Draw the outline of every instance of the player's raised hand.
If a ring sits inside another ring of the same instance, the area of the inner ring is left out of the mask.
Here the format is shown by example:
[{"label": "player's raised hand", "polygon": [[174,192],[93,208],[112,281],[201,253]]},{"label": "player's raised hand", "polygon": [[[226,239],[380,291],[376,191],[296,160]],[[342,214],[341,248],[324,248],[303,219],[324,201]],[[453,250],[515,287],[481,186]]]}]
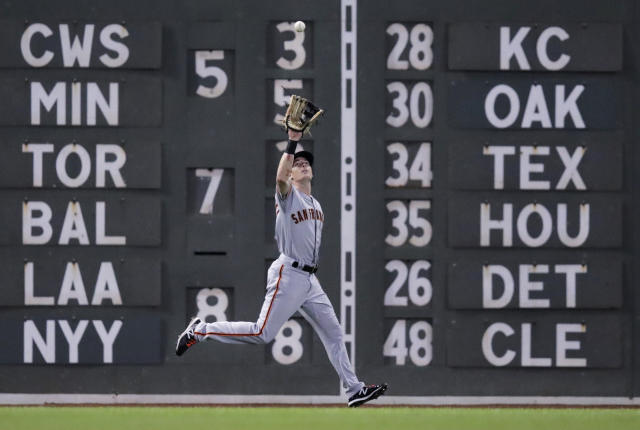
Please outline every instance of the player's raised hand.
[{"label": "player's raised hand", "polygon": [[296,141],[300,141],[301,138],[303,133],[299,131],[291,130],[293,129],[288,129],[288,134],[289,140]]}]

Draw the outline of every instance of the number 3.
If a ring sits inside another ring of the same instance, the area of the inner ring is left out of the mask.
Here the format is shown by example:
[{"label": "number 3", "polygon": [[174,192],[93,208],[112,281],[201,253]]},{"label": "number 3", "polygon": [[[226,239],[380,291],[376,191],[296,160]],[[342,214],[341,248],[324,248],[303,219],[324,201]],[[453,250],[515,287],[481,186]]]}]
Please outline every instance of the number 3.
[{"label": "number 3", "polygon": [[288,60],[282,57],[281,57],[275,62],[280,68],[290,70],[297,69],[303,66],[306,60],[306,52],[303,45],[305,38],[305,32],[299,32],[295,31],[294,24],[293,22],[282,22],[277,25],[277,30],[281,33],[288,31],[293,33],[295,39],[284,41],[284,47],[285,51],[292,51],[295,55],[294,60]]}]

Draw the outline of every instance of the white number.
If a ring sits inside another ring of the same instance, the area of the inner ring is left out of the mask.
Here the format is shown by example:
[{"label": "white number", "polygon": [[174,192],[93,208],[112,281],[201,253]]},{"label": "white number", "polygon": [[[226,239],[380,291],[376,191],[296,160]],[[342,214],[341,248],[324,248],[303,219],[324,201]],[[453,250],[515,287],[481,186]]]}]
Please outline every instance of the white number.
[{"label": "white number", "polygon": [[395,365],[404,365],[408,354],[408,350],[406,346],[406,320],[397,320],[391,330],[383,346],[383,356],[395,357]]},{"label": "white number", "polygon": [[[419,128],[425,128],[430,124],[433,114],[433,94],[430,85],[425,82],[418,82],[412,87],[410,96],[405,84],[401,82],[392,82],[387,85],[387,89],[390,94],[398,94],[393,99],[392,104],[395,111],[398,111],[396,116],[393,111],[386,117],[386,123],[393,127],[400,127],[404,125],[410,117],[413,124]],[[421,100],[424,105],[422,113],[420,108]],[[409,99],[409,107],[407,107],[407,99]]]},{"label": "white number", "polygon": [[408,235],[408,229],[406,225],[407,215],[407,210],[405,204],[400,201],[391,201],[386,206],[388,211],[397,213],[397,216],[392,218],[392,227],[398,231],[397,235],[388,234],[385,239],[385,242],[390,245],[396,247],[400,246],[406,242]]},{"label": "white number", "polygon": [[408,272],[406,265],[402,261],[396,260],[390,260],[385,266],[385,270],[388,272],[397,272],[397,275],[385,292],[384,301],[384,306],[407,306],[408,302],[407,297],[403,297],[399,296],[399,292],[407,278]]},{"label": "white number", "polygon": [[393,108],[398,112],[398,116],[393,116],[391,112],[386,119],[386,123],[394,127],[400,127],[406,123],[409,117],[409,111],[406,104],[408,96],[408,92],[406,86],[400,82],[392,82],[387,85],[388,92],[392,94],[397,92],[397,97],[394,97],[393,102]]},{"label": "white number", "polygon": [[407,169],[408,155],[408,151],[405,145],[399,142],[395,142],[387,146],[387,150],[391,155],[395,154],[398,156],[393,161],[392,169],[397,173],[397,177],[389,176],[385,182],[386,185],[392,187],[406,186],[409,180],[413,180],[420,181],[423,188],[430,187],[432,178],[431,163],[431,147],[430,143],[421,143],[414,159],[409,169]]},{"label": "white number", "polygon": [[431,325],[425,321],[418,321],[411,326],[409,333],[409,338],[411,345],[409,352],[410,359],[416,366],[426,366],[432,361],[432,337],[433,337]]},{"label": "white number", "polygon": [[[404,202],[396,200],[386,203],[387,210],[391,213],[395,212],[397,215],[392,218],[392,227],[398,231],[397,235],[388,234],[384,241],[389,245],[396,247],[403,245],[408,240],[411,245],[418,247],[426,246],[430,242],[432,235],[432,228],[430,222],[426,219],[419,216],[419,210],[430,209],[430,201],[426,200],[413,200],[409,202],[409,208],[408,212]],[[422,230],[422,234],[418,236],[414,234],[408,239],[407,214],[409,225],[415,229]]]},{"label": "white number", "polygon": [[293,60],[286,60],[285,58],[281,57],[275,62],[280,68],[289,70],[298,69],[305,63],[306,57],[306,52],[303,45],[305,38],[305,32],[299,32],[295,31],[294,24],[293,22],[282,22],[277,25],[277,30],[281,33],[288,31],[293,33],[294,39],[283,42],[285,51],[290,51],[294,52],[295,56]]},{"label": "white number", "polygon": [[426,70],[431,66],[433,59],[433,52],[431,48],[433,41],[433,32],[430,26],[423,24],[418,24],[413,27],[410,36],[410,41],[412,46],[409,52],[409,60],[413,68],[420,70]]},{"label": "white number", "polygon": [[387,146],[387,150],[389,154],[395,154],[398,156],[393,160],[392,169],[398,173],[397,177],[389,176],[385,181],[386,186],[394,187],[404,186],[407,184],[409,175],[408,170],[406,167],[408,159],[408,152],[406,147],[402,143],[396,142]]},{"label": "white number", "polygon": [[[428,277],[420,277],[420,270],[429,271],[431,264],[425,260],[419,260],[413,263],[408,271],[406,264],[399,260],[391,260],[386,264],[385,269],[389,272],[397,272],[397,275],[385,292],[384,301],[385,306],[408,306],[408,298],[415,306],[423,306],[428,305],[432,297],[432,285]],[[401,288],[408,279],[408,297],[399,295]]]},{"label": "white number", "polygon": [[409,239],[409,243],[414,246],[419,247],[425,246],[430,242],[432,235],[432,229],[429,221],[419,216],[419,210],[423,209],[427,210],[430,209],[430,201],[424,200],[416,200],[410,202],[409,211],[409,224],[416,229],[424,230],[421,236],[412,235]]},{"label": "white number", "polygon": [[[419,82],[411,89],[410,106],[411,119],[414,125],[419,128],[425,128],[430,124],[433,112],[433,96],[431,88],[426,82]],[[424,104],[424,111],[422,115],[420,115],[420,98],[422,97]]]},{"label": "white number", "polygon": [[[433,32],[430,26],[421,23],[414,26],[408,36],[408,29],[404,25],[397,23],[393,23],[386,30],[387,34],[392,35],[397,35],[398,38],[387,59],[387,68],[393,70],[407,70],[410,62],[412,67],[418,70],[426,70],[432,65],[433,59],[432,42],[433,44]],[[410,41],[411,47],[409,53],[409,61],[399,59],[406,47],[408,39]]]},{"label": "white number", "polygon": [[196,94],[203,97],[210,98],[215,98],[221,96],[227,88],[228,80],[226,73],[221,68],[214,66],[207,66],[206,63],[209,60],[220,60],[224,59],[224,52],[221,50],[214,50],[210,51],[195,51],[195,61],[196,73],[200,78],[214,77],[217,81],[215,87],[208,87],[203,85],[199,85],[196,90]]},{"label": "white number", "polygon": [[201,206],[199,212],[201,214],[212,214],[214,201],[216,195],[223,175],[224,169],[196,169],[195,173],[197,177],[209,177],[210,181]]},{"label": "white number", "polygon": [[[216,321],[227,321],[226,312],[229,302],[228,298],[225,292],[218,288],[203,288],[198,293],[196,297],[196,302],[198,310],[197,316],[203,321],[212,322],[215,321],[207,321],[207,317],[213,316]],[[208,301],[209,297],[215,297],[217,302],[213,305],[210,305]]]},{"label": "white number", "polygon": [[[281,107],[285,107],[290,98],[290,94],[285,94],[285,89],[303,89],[303,81],[299,79],[292,80],[288,80],[276,79],[274,82],[274,103]],[[274,123],[278,125],[282,125],[282,121],[285,116],[279,113],[275,114]]]},{"label": "white number", "polygon": [[383,346],[383,355],[387,357],[395,357],[395,365],[405,365],[407,355],[409,355],[411,362],[417,366],[426,366],[432,361],[432,327],[428,322],[424,321],[415,322],[409,329],[409,340],[411,345],[407,349],[406,342],[406,320],[398,320],[392,328]]},{"label": "white number", "polygon": [[[294,363],[302,357],[303,353],[303,346],[301,342],[302,332],[302,328],[298,322],[294,320],[288,320],[281,328],[275,338],[272,348],[272,354],[274,359],[280,364],[289,365]],[[290,332],[289,336],[284,334],[284,333],[287,328]],[[284,352],[287,346],[289,351]]]},{"label": "white number", "polygon": [[387,59],[387,69],[396,70],[406,70],[410,67],[408,61],[399,59],[406,46],[408,39],[408,31],[404,25],[397,23],[393,23],[387,28],[386,33],[392,36],[397,34],[398,38]]}]

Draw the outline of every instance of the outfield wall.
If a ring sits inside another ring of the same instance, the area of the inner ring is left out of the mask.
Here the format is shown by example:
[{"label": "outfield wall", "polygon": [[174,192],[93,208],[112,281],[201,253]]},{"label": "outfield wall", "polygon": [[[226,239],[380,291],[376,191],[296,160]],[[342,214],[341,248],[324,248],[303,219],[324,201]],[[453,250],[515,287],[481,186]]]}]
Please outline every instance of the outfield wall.
[{"label": "outfield wall", "polygon": [[[637,68],[640,14],[635,1],[416,1],[172,1],[50,2],[28,0],[0,5],[0,221],[0,326],[5,346],[0,351],[0,403],[263,403],[336,403],[342,398],[339,383],[318,338],[300,313],[292,316],[272,343],[264,346],[199,345],[179,359],[174,353],[176,337],[192,315],[214,320],[255,320],[261,307],[267,267],[278,254],[273,236],[275,171],[287,137],[278,124],[291,93],[309,97],[327,113],[302,146],[315,154],[314,193],[326,211],[319,277],[339,316],[348,350],[362,380],[390,383],[388,404],[636,404],[640,391],[640,296],[636,291],[640,258],[639,151]],[[303,34],[292,30],[296,20],[307,22]]]}]

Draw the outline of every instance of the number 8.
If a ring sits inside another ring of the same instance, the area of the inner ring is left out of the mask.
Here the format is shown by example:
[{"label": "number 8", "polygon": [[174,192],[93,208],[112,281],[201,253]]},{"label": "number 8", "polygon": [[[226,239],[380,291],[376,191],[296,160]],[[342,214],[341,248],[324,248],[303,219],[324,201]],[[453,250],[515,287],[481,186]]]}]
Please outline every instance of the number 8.
[{"label": "number 8", "polygon": [[[203,288],[197,293],[196,300],[198,311],[197,315],[202,321],[207,321],[207,317],[211,316],[215,317],[215,321],[227,321],[226,312],[229,302],[228,298],[225,292],[218,288]],[[210,305],[208,302],[209,297],[214,297],[218,300],[214,305]]]},{"label": "number 8", "polygon": [[[303,356],[303,346],[301,342],[302,332],[302,328],[298,322],[294,320],[288,320],[281,328],[275,338],[272,348],[272,354],[274,359],[280,364],[289,365],[298,361]],[[290,334],[285,336],[285,330],[290,329]],[[285,348],[288,347],[289,351],[285,353]]]}]

